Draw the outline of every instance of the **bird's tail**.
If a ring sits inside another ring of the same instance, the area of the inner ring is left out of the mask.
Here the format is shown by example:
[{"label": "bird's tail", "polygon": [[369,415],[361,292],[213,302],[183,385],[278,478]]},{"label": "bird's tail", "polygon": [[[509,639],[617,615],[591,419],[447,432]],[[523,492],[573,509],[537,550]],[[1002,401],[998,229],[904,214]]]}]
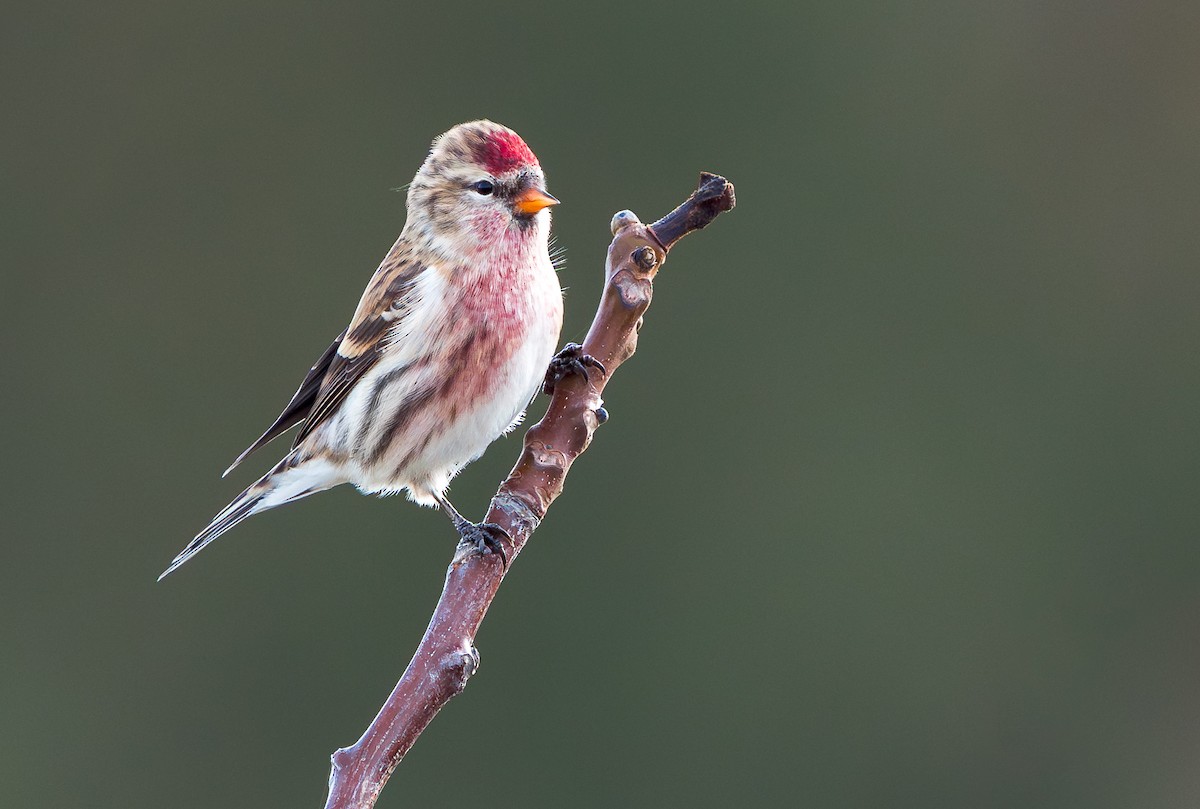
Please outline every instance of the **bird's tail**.
[{"label": "bird's tail", "polygon": [[334,464],[322,458],[299,459],[294,453],[285,458],[274,468],[244,491],[212,519],[210,523],[176,556],[159,578],[159,582],[190,559],[206,546],[251,515],[291,502],[332,487],[345,481]]}]

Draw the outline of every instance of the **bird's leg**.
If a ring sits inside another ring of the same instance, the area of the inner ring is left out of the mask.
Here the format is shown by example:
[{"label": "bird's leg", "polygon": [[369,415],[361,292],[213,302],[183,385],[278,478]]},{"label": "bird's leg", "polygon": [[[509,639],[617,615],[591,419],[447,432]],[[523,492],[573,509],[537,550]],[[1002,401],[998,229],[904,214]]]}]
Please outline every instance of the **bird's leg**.
[{"label": "bird's leg", "polygon": [[549,396],[553,394],[555,385],[558,381],[572,374],[581,374],[588,378],[588,368],[596,368],[602,375],[607,373],[603,364],[588,354],[583,353],[582,346],[575,343],[568,343],[560,352],[553,357],[546,372],[542,388],[542,392]]},{"label": "bird's leg", "polygon": [[463,517],[443,494],[433,494],[435,499],[444,513],[449,517],[460,537],[460,548],[468,548],[473,552],[482,555],[494,553],[499,555],[506,570],[508,562],[501,537],[512,540],[506,531],[499,525],[492,523],[474,524]]}]

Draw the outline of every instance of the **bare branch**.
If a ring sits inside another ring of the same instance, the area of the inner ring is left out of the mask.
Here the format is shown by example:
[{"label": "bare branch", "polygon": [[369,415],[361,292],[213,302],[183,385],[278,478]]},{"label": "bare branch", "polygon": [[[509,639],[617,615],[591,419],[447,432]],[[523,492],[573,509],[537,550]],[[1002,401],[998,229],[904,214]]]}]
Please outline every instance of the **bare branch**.
[{"label": "bare branch", "polygon": [[735,204],[734,186],[723,177],[706,172],[701,172],[698,188],[688,199],[669,214],[658,220],[650,226],[660,241],[665,250],[669,250],[677,241],[687,234],[705,227],[721,213],[732,209]]},{"label": "bare branch", "polygon": [[[601,393],[615,369],[634,353],[641,319],[651,301],[653,280],[671,247],[684,236],[709,224],[717,215],[734,207],[734,186],[721,176],[702,172],[698,189],[674,211],[648,227],[628,210],[613,216],[614,238],[608,249],[605,286],[599,307],[582,350],[602,363],[607,373],[574,374],[557,381],[546,416],[527,431],[519,460],[492,500],[485,521],[501,525],[511,540],[504,542],[509,568],[561,490],[570,465],[587,447],[597,426],[606,418],[601,406]],[[410,663],[371,725],[354,745],[334,752],[326,809],[369,809],[395,768],[442,706],[463,689],[480,662],[472,641],[507,570],[497,554],[480,555],[460,546],[447,572],[444,588],[430,623]]]}]

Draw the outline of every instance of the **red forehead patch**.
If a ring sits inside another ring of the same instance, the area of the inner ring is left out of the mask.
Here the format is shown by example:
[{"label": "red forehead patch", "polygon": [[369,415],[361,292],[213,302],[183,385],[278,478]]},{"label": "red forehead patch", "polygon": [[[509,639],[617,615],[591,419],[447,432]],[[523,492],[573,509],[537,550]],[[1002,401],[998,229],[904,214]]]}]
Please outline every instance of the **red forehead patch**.
[{"label": "red forehead patch", "polygon": [[492,174],[502,174],[517,168],[539,164],[537,158],[522,139],[513,132],[501,130],[491,133],[481,145],[479,151],[480,162]]}]

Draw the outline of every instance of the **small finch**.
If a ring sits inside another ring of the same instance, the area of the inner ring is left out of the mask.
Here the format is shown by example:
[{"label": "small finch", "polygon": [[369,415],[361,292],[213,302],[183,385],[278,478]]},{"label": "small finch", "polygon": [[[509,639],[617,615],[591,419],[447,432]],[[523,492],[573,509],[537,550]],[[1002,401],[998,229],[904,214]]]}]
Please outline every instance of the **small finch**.
[{"label": "small finch", "polygon": [[497,438],[515,427],[544,380],[562,326],[562,294],[549,252],[550,207],[558,202],[545,191],[545,178],[536,156],[515,132],[488,120],[460,124],[436,139],[407,192],[408,217],[401,234],[367,285],[349,324],[317,360],[280,416],[231,466],[295,426],[302,425],[287,456],[222,510],[171,563],[159,580],[249,516],[348,482],[364,493],[385,495],[404,491],[418,504],[442,507],[465,540],[473,541],[482,553],[499,547],[487,528],[467,522],[445,498],[450,480]]}]

